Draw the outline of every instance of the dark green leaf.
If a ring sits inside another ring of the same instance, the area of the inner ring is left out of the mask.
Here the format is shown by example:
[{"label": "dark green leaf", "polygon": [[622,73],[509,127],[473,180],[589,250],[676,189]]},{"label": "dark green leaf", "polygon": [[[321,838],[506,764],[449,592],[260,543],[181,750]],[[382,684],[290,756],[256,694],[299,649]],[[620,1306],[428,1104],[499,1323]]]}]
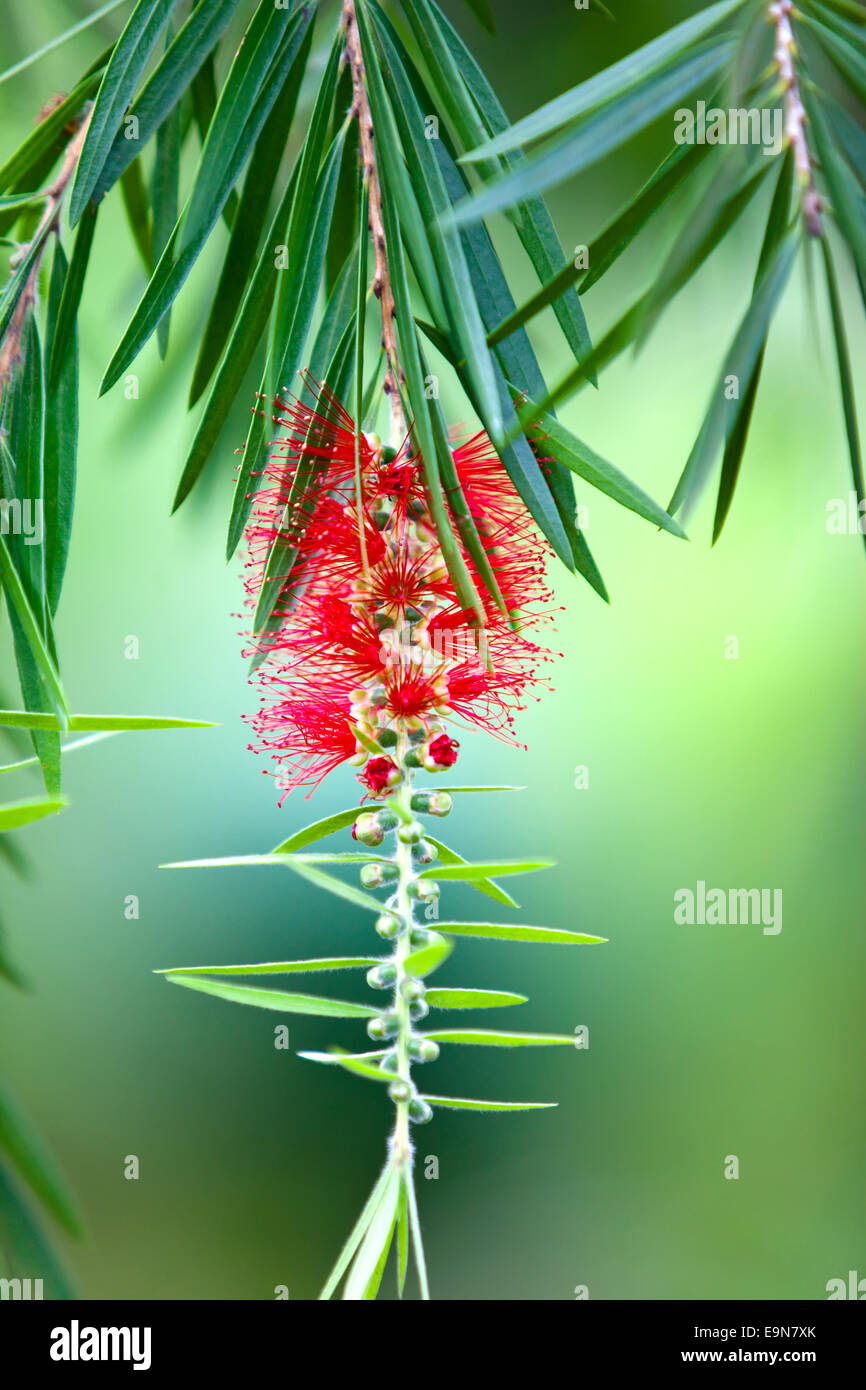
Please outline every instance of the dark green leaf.
[{"label": "dark green leaf", "polygon": [[840,386],[853,483],[859,506],[859,514],[863,515],[865,498],[863,464],[857,415],[854,384],[840,296],[829,246],[825,236],[822,242],[830,309],[839,370]]},{"label": "dark green leaf", "polygon": [[96,97],[86,138],[78,162],[69,205],[70,225],[75,225],[89,202],[144,68],[174,5],[174,0],[139,0],[115,46]]},{"label": "dark green leaf", "polygon": [[82,1231],[81,1221],[71,1198],[56,1167],[7,1093],[0,1089],[0,1150],[44,1206],[65,1230],[73,1235],[80,1235]]},{"label": "dark green leaf", "polygon": [[43,1293],[47,1298],[64,1300],[76,1298],[75,1292],[65,1272],[34,1215],[20,1193],[11,1173],[0,1162],[0,1239],[5,1257],[10,1265],[9,1276],[15,1278],[42,1279]]}]

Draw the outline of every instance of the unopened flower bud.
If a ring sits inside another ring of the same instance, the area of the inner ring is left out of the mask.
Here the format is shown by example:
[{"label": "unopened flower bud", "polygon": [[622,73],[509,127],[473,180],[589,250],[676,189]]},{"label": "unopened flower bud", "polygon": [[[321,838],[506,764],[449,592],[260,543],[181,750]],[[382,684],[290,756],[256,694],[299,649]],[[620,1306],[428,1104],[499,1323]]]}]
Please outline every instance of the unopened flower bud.
[{"label": "unopened flower bud", "polygon": [[437,900],[440,895],[440,887],[435,881],[424,879],[415,879],[408,884],[407,891],[410,897],[420,902],[428,903]]},{"label": "unopened flower bud", "polygon": [[410,1083],[402,1079],[398,1079],[391,1083],[388,1088],[388,1092],[391,1099],[396,1103],[404,1103],[409,1100],[412,1095],[413,1089]]},{"label": "unopened flower bud", "polygon": [[393,940],[400,936],[405,929],[405,924],[399,917],[385,913],[378,918],[375,925],[376,932],[385,940]]},{"label": "unopened flower bud", "polygon": [[414,1097],[409,1103],[408,1110],[408,1115],[411,1122],[418,1124],[428,1123],[433,1117],[433,1110],[427,1103],[418,1097]]},{"label": "unopened flower bud", "polygon": [[418,998],[410,1000],[409,1007],[409,1016],[412,1021],[418,1021],[426,1017],[429,1013],[429,1007],[423,998]]},{"label": "unopened flower bud", "polygon": [[392,883],[397,879],[399,872],[396,866],[388,862],[364,864],[360,872],[360,882],[367,889],[377,889]]},{"label": "unopened flower bud", "polygon": [[409,977],[403,980],[400,986],[400,993],[404,999],[411,1001],[422,998],[426,991],[422,980]]},{"label": "unopened flower bud", "polygon": [[377,812],[377,820],[384,831],[392,831],[399,823],[399,816],[394,812],[389,809],[385,808]]},{"label": "unopened flower bud", "polygon": [[395,1036],[399,1030],[399,1021],[394,1013],[390,1013],[375,1016],[367,1022],[367,1034],[373,1041],[383,1041]]},{"label": "unopened flower bud", "polygon": [[383,796],[402,782],[402,773],[399,767],[389,758],[377,755],[369,760],[359,778],[374,796]]},{"label": "unopened flower bud", "polygon": [[382,747],[389,748],[396,746],[397,742],[397,735],[394,729],[388,727],[377,730],[377,740]]},{"label": "unopened flower bud", "polygon": [[422,839],[412,846],[412,854],[413,862],[420,865],[428,865],[434,862],[438,856],[438,851],[435,845],[426,840]]},{"label": "unopened flower bud", "polygon": [[381,1070],[388,1073],[396,1073],[398,1069],[399,1063],[398,1053],[396,1048],[392,1048],[383,1056],[379,1064]]},{"label": "unopened flower bud", "polygon": [[410,938],[410,944],[413,950],[418,950],[431,944],[434,938],[434,933],[426,929],[420,927],[411,929]]},{"label": "unopened flower bud", "polygon": [[384,839],[385,830],[378,815],[374,813],[362,813],[352,827],[352,836],[359,843],[372,847],[380,845]]},{"label": "unopened flower bud", "polygon": [[440,1053],[439,1045],[431,1039],[425,1038],[412,1038],[408,1045],[408,1052],[411,1058],[420,1063],[426,1063],[436,1061]]},{"label": "unopened flower bud", "polygon": [[407,823],[403,823],[399,828],[398,833],[398,837],[401,842],[405,844],[414,844],[422,839],[423,835],[423,826],[417,821],[413,820]]},{"label": "unopened flower bud", "polygon": [[369,986],[375,989],[387,989],[394,983],[397,974],[396,965],[387,963],[372,968],[367,972],[366,979]]}]

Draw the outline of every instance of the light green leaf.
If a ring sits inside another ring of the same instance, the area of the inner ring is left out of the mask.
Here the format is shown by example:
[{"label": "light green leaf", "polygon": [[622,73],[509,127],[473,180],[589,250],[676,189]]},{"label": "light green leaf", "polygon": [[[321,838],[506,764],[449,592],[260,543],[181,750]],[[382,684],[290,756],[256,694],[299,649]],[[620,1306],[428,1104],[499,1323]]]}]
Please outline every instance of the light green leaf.
[{"label": "light green leaf", "polygon": [[451,935],[530,942],[542,944],[598,944],[606,941],[606,938],[553,929],[532,926],[473,922],[448,922],[437,924],[437,930],[442,933]]},{"label": "light green leaf", "polygon": [[427,945],[409,954],[404,961],[404,968],[407,975],[420,979],[430,975],[449,957],[454,948],[454,942],[442,937],[438,937]]},{"label": "light green leaf", "polygon": [[319,1296],[320,1302],[331,1298],[363,1238],[377,1209],[380,1198],[393,1172],[392,1166],[389,1162],[384,1168],[366,1203],[356,1224],[346,1242],[328,1280]]},{"label": "light green leaf", "polygon": [[306,960],[283,962],[269,962],[253,964],[200,966],[194,967],[176,967],[152,972],[158,974],[253,975],[303,973],[372,967],[381,963],[381,957],[348,957],[318,958]]},{"label": "light green leaf", "polygon": [[425,997],[427,1004],[435,1008],[452,1009],[492,1008],[511,1006],[528,1002],[527,996],[505,991],[494,991],[475,989],[434,988],[427,990]]},{"label": "light green leaf", "polygon": [[503,1032],[472,1029],[444,1029],[427,1032],[423,1036],[439,1043],[450,1043],[462,1045],[471,1045],[505,1047],[559,1045],[575,1045],[575,1036],[550,1034]]},{"label": "light green leaf", "polygon": [[320,997],[252,987],[228,984],[198,978],[190,975],[169,973],[164,976],[165,980],[232,1002],[301,1015],[351,1019],[361,1019],[376,1016],[377,1010],[368,1006]]},{"label": "light green leaf", "polygon": [[477,1111],[499,1112],[510,1111],[536,1110],[547,1108],[555,1108],[559,1102],[500,1102],[496,1101],[437,1096],[426,1094],[421,1098],[434,1107]]},{"label": "light green leaf", "polygon": [[[104,715],[70,715],[68,722],[68,732],[100,731],[107,732],[203,728],[220,727],[212,722],[148,716]],[[64,728],[55,714],[27,711],[18,711],[0,710],[0,726],[25,728],[39,730],[60,730]]]},{"label": "light green leaf", "polygon": [[59,35],[54,37],[11,67],[0,74],[0,85],[38,61],[44,56],[103,18],[122,5],[128,4],[130,0],[108,0],[108,2]]},{"label": "light green leaf", "polygon": [[296,832],[273,850],[272,854],[287,854],[301,850],[308,844],[313,843],[353,824],[361,813],[361,807],[354,807],[330,815]]},{"label": "light green leaf", "polygon": [[0,833],[12,830],[61,811],[70,803],[64,798],[36,798],[16,802],[0,806]]},{"label": "light green leaf", "polygon": [[382,1057],[382,1051],[365,1054],[352,1054],[333,1049],[325,1053],[314,1051],[301,1051],[297,1054],[300,1058],[324,1064],[336,1065],[359,1076],[382,1083],[389,1083],[394,1080],[394,1074],[371,1064],[368,1058]]},{"label": "light green leaf", "polygon": [[430,793],[437,791],[446,792],[450,794],[468,793],[489,792],[521,791],[526,790],[526,786],[512,786],[508,785],[496,786],[447,786],[425,789],[416,789],[426,791]]},{"label": "light green leaf", "polygon": [[389,1250],[397,1215],[401,1181],[398,1169],[390,1165],[387,1177],[377,1201],[369,1224],[349,1273],[343,1295],[344,1301],[366,1301],[375,1298]]},{"label": "light green leaf", "polygon": [[478,863],[464,863],[433,866],[424,870],[419,874],[420,878],[433,878],[446,881],[470,881],[489,878],[493,875],[521,874],[554,867],[555,861],[542,860],[526,861],[515,860]]},{"label": "light green leaf", "polygon": [[[518,906],[517,902],[503,889],[491,879],[485,877],[473,881],[472,886],[487,896],[503,905],[514,907]],[[427,834],[426,839],[437,848],[439,857],[438,862],[439,866],[456,866],[467,867],[467,862],[458,854],[440,841]]]}]

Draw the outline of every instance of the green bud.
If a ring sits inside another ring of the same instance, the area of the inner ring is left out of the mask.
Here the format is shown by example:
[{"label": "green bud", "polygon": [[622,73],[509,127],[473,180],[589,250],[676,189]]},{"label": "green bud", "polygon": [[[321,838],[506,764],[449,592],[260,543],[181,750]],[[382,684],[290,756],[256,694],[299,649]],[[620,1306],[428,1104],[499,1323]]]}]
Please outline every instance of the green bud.
[{"label": "green bud", "polygon": [[434,1062],[441,1052],[439,1046],[435,1041],[425,1038],[412,1038],[408,1045],[408,1052],[411,1058],[420,1063]]},{"label": "green bud", "polygon": [[372,889],[380,888],[395,881],[398,876],[398,870],[396,865],[389,863],[373,863],[364,865],[360,872],[360,882],[365,888]]},{"label": "green bud", "polygon": [[396,1035],[399,1030],[399,1021],[394,1013],[390,1013],[375,1016],[367,1022],[367,1034],[373,1041],[384,1041]]},{"label": "green bud", "polygon": [[414,863],[421,865],[428,865],[434,862],[438,857],[438,849],[429,841],[422,839],[413,845],[412,850],[412,858]]},{"label": "green bud", "polygon": [[376,921],[375,928],[380,937],[386,940],[392,940],[397,938],[405,929],[405,925],[400,918],[389,914],[383,914]]},{"label": "green bud", "polygon": [[419,1124],[428,1123],[433,1117],[433,1110],[427,1103],[418,1097],[414,1097],[409,1103],[408,1110],[409,1119],[414,1123]]},{"label": "green bud", "polygon": [[400,993],[403,998],[411,1001],[422,998],[426,992],[424,984],[420,979],[406,978],[401,982],[400,989]]},{"label": "green bud", "polygon": [[410,897],[421,902],[432,902],[438,899],[440,895],[440,887],[438,883],[427,879],[415,879],[408,884],[407,891]]},{"label": "green bud", "polygon": [[390,1049],[381,1060],[379,1065],[381,1070],[388,1073],[396,1073],[398,1069],[399,1063],[398,1053],[396,1049]]},{"label": "green bud", "polygon": [[398,832],[398,837],[402,844],[414,844],[421,840],[423,836],[423,826],[417,821],[413,820],[400,826]]},{"label": "green bud", "polygon": [[410,938],[410,945],[415,950],[428,946],[433,941],[434,935],[431,931],[419,927],[411,929]]},{"label": "green bud", "polygon": [[451,794],[447,792],[435,792],[430,795],[430,800],[429,813],[438,817],[443,817],[449,815],[453,807],[453,798]]},{"label": "green bud", "polygon": [[412,1095],[413,1089],[409,1083],[402,1079],[394,1080],[389,1086],[388,1091],[389,1095],[395,1103],[404,1103],[409,1100]]},{"label": "green bud", "polygon": [[423,998],[411,999],[409,1006],[409,1012],[410,1018],[413,1022],[425,1018],[429,1013],[429,1007]]},{"label": "green bud", "polygon": [[385,728],[377,730],[377,739],[380,745],[384,748],[390,748],[396,746],[398,740],[397,735],[395,730],[391,728]]},{"label": "green bud", "polygon": [[371,968],[367,973],[366,978],[369,987],[376,989],[387,989],[394,983],[397,973],[396,966],[389,963]]},{"label": "green bud", "polygon": [[377,814],[377,818],[384,831],[390,831],[396,828],[400,819],[397,814],[389,809],[382,809]]}]

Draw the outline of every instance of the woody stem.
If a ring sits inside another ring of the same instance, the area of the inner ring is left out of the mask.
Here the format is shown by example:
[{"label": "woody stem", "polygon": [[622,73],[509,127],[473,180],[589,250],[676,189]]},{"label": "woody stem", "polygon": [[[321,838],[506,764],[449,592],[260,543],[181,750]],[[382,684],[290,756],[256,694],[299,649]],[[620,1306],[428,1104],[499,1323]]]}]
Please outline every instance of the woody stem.
[{"label": "woody stem", "polygon": [[381,305],[382,323],[382,342],[387,363],[384,389],[390,404],[391,425],[389,443],[396,448],[401,444],[406,430],[400,395],[401,374],[394,316],[395,306],[387,259],[387,246],[382,213],[382,197],[375,148],[373,123],[367,91],[364,65],[355,9],[355,0],[343,0],[342,22],[345,29],[346,40],[345,53],[352,72],[353,96],[352,112],[358,120],[360,152],[368,191],[368,224],[374,248],[375,264],[373,290]]}]

